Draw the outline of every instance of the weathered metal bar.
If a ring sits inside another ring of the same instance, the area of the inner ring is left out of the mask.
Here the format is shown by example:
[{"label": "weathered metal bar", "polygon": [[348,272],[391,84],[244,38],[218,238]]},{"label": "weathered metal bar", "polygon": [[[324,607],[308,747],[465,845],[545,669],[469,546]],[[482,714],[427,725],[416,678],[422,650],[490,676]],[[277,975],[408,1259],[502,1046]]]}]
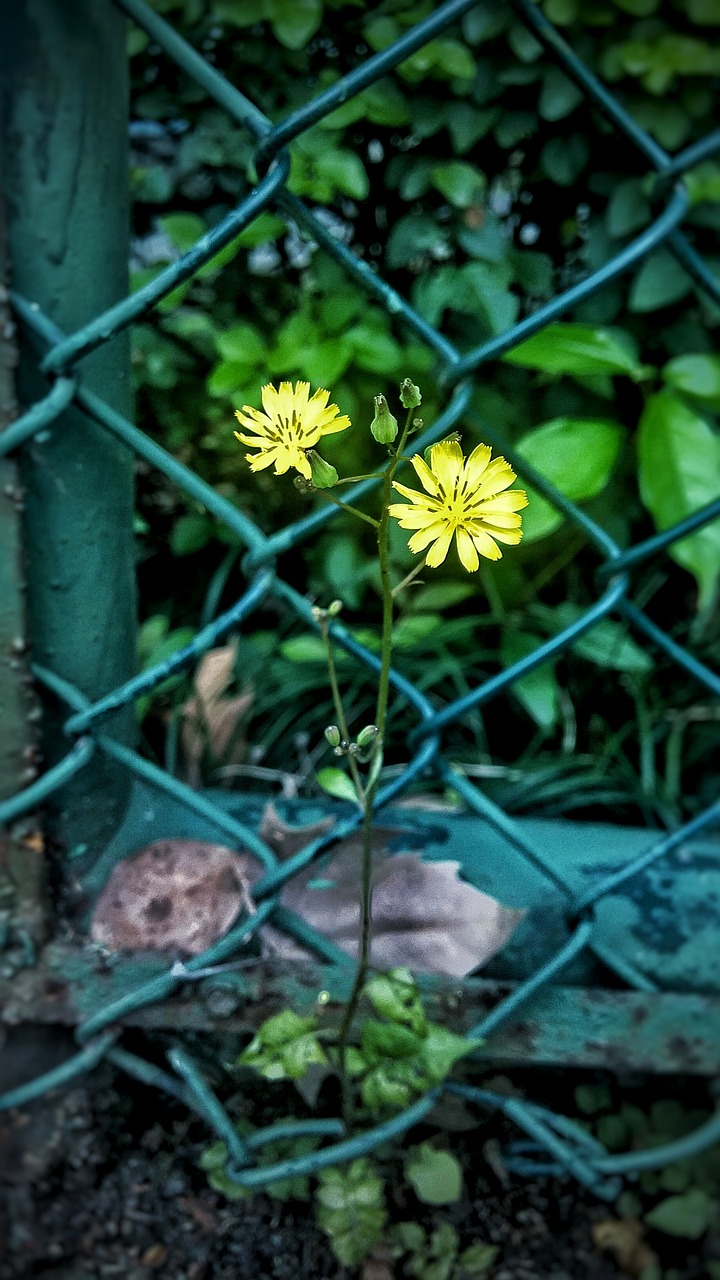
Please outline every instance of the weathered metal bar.
[{"label": "weathered metal bar", "polygon": [[[124,18],[111,5],[85,0],[27,0],[26,4],[9,7],[4,21],[0,71],[5,87],[5,115],[0,141],[0,158],[8,204],[8,231],[13,286],[71,333],[127,294],[128,179],[127,170],[127,67]],[[36,660],[78,686],[92,702],[127,680],[135,670],[135,610],[132,461],[131,452],[73,405],[23,448],[20,467],[26,492],[25,526],[27,557],[29,630]],[[77,855],[76,867],[89,866],[123,816],[128,792],[127,775],[99,757],[54,799],[50,811],[52,834]],[[127,338],[120,337],[83,362],[83,383],[127,418],[132,407]],[[46,396],[49,384],[37,373],[38,355],[26,340],[22,343],[17,396],[24,407]],[[43,721],[43,749],[49,765],[67,752],[61,729],[64,710],[51,707]],[[130,745],[134,735],[134,710],[127,706],[112,718],[107,731]]]},{"label": "weathered metal bar", "polygon": [[[16,461],[9,457],[0,457],[0,804],[34,780],[34,747],[31,725],[32,702],[29,685],[29,674],[23,658],[25,647],[25,611],[21,537],[22,494]],[[42,926],[43,847],[41,839],[29,839],[33,822],[26,822],[0,833],[0,918],[8,927],[8,941],[12,942],[13,928],[18,928],[38,942]],[[16,335],[9,309],[7,290],[7,232],[4,204],[0,196],[0,439],[16,415],[15,374],[17,359]]]},{"label": "weathered metal bar", "polygon": [[[716,1074],[720,1068],[720,996],[691,993],[645,993],[570,986],[547,986],[488,1036],[477,1057],[477,1063],[592,1067],[665,1073]],[[352,969],[308,963],[257,961],[198,981],[189,981],[172,999],[130,1012],[120,1024],[154,1030],[195,1030],[251,1033],[269,1016],[290,1005],[299,1014],[314,1012],[330,1026],[337,1020],[352,980]],[[169,960],[158,955],[106,956],[96,950],[55,943],[44,949],[39,967],[18,972],[10,982],[0,979],[0,1019],[9,1026],[29,1020],[71,1026],[84,1021],[128,991],[169,972]],[[515,989],[514,983],[477,979],[424,978],[429,1016],[459,1032],[466,1032]]]}]

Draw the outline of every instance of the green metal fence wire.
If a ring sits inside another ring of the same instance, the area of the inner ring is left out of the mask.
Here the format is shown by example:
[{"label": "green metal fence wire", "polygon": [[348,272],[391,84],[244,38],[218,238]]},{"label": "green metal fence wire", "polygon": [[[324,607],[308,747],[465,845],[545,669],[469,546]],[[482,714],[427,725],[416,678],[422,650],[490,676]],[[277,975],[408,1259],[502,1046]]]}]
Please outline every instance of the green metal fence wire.
[{"label": "green metal fence wire", "polygon": [[[0,1109],[21,1105],[89,1070],[102,1059],[193,1107],[228,1146],[227,1176],[245,1187],[256,1187],[363,1155],[420,1121],[436,1102],[436,1090],[390,1121],[349,1139],[338,1121],[304,1121],[241,1138],[187,1050],[177,1045],[168,1055],[173,1074],[119,1047],[116,1023],[129,1012],[168,998],[193,974],[229,958],[271,917],[327,961],[347,965],[350,959],[333,944],[277,905],[281,886],[323,851],[358,828],[359,816],[344,817],[281,866],[258,833],[101,730],[103,719],[193,663],[271,597],[282,599],[308,628],[318,628],[308,601],[277,575],[276,558],[336,517],[335,509],[323,508],[268,536],[229,502],[96,395],[84,388],[77,374],[83,358],[143,316],[205,264],[263,211],[273,206],[297,223],[360,285],[436,354],[439,381],[449,394],[448,407],[416,443],[419,450],[451,431],[467,410],[477,371],[643,260],[664,243],[701,289],[720,303],[720,283],[682,233],[689,202],[682,177],[697,164],[720,151],[720,130],[672,157],[647,134],[577,56],[532,0],[511,0],[518,15],[653,172],[656,215],[651,225],[601,268],[557,296],[504,333],[463,354],[348,247],[336,239],[305,204],[287,190],[290,146],[304,131],[397,66],[472,8],[476,0],[449,0],[397,40],[275,126],[142,0],[113,1],[256,140],[257,186],[216,227],[150,283],[67,336],[28,299],[12,297],[16,317],[43,352],[40,369],[55,380],[50,391],[0,436],[0,456],[14,451],[48,425],[74,400],[93,420],[228,526],[243,545],[247,591],[226,613],[206,621],[188,646],[90,704],[80,691],[47,669],[34,667],[35,678],[69,713],[63,728],[73,742],[62,761],[0,807],[0,824],[8,824],[57,792],[99,752],[133,775],[168,795],[258,856],[265,871],[255,890],[257,910],[204,953],[125,994],[77,1027],[78,1053],[60,1067],[0,1097]],[[720,678],[655,624],[630,598],[632,572],[685,536],[720,517],[720,498],[667,530],[627,550],[497,438],[516,471],[580,529],[598,553],[598,598],[586,613],[523,659],[439,710],[396,669],[391,683],[416,716],[407,768],[380,789],[376,808],[381,809],[430,768],[566,896],[571,936],[558,952],[472,1029],[472,1036],[485,1036],[585,950],[593,951],[623,982],[640,991],[658,990],[651,980],[594,937],[593,908],[609,893],[720,820],[720,799],[579,898],[571,894],[560,871],[507,814],[442,757],[443,730],[567,648],[611,613],[617,614],[716,697],[720,692]],[[450,1081],[445,1088],[472,1103],[504,1112],[530,1139],[516,1145],[511,1166],[520,1173],[567,1172],[605,1199],[617,1195],[620,1177],[698,1152],[720,1137],[718,1116],[685,1139],[647,1152],[613,1156],[571,1120],[532,1104]],[[339,1140],[308,1155],[257,1168],[253,1153],[268,1141],[310,1133]],[[379,660],[335,620],[331,629],[334,641],[372,672]],[[364,481],[349,492],[355,501],[378,481]]]}]

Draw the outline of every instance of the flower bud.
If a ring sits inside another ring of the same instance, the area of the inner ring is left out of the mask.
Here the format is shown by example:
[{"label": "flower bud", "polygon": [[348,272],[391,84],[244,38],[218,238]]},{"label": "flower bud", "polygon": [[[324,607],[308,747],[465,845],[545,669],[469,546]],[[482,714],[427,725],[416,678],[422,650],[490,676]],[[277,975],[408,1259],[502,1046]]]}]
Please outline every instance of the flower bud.
[{"label": "flower bud", "polygon": [[335,617],[339,615],[343,607],[342,600],[336,599],[332,601],[328,607],[327,612],[330,617]]},{"label": "flower bud", "polygon": [[357,737],[357,744],[358,748],[363,749],[368,747],[374,743],[377,738],[379,731],[377,725],[371,724],[363,728],[359,733]]},{"label": "flower bud", "polygon": [[400,390],[400,396],[401,402],[406,409],[418,407],[422,401],[422,396],[419,387],[412,383],[411,379],[407,378],[401,383]]},{"label": "flower bud", "polygon": [[383,444],[391,444],[398,435],[398,421],[391,413],[383,395],[374,397],[375,415],[371,423],[371,433],[377,442]]},{"label": "flower bud", "polygon": [[339,728],[335,725],[329,725],[324,731],[324,735],[330,746],[336,747],[340,745],[341,737]]},{"label": "flower bud", "polygon": [[308,481],[303,475],[296,475],[293,480],[294,487],[302,494],[306,494],[312,491],[313,486],[311,481]]},{"label": "flower bud", "polygon": [[321,489],[329,488],[338,482],[338,472],[333,466],[325,461],[313,448],[308,451],[308,457],[311,465],[312,483],[314,487]]}]

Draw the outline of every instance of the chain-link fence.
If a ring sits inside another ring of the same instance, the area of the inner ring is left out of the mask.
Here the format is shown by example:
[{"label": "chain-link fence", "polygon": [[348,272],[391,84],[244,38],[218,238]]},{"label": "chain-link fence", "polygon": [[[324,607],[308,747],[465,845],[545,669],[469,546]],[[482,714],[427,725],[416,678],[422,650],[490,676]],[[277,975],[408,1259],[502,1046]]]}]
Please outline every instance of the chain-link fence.
[{"label": "chain-link fence", "polygon": [[[0,434],[0,458],[8,459],[74,408],[82,415],[60,446],[71,497],[78,500],[72,448],[103,461],[105,479],[114,493],[102,550],[119,542],[104,607],[116,629],[125,627],[121,583],[131,515],[116,494],[127,457],[141,459],[225,524],[245,547],[246,590],[232,607],[199,630],[189,645],[141,675],[128,674],[111,657],[99,676],[101,694],[89,699],[52,653],[71,649],[76,672],[98,655],[87,618],[75,619],[70,603],[56,605],[56,631],[66,628],[74,639],[34,640],[38,605],[30,607],[34,680],[50,701],[55,719],[55,758],[43,775],[0,805],[0,821],[12,836],[17,821],[48,802],[69,807],[63,796],[82,797],[75,817],[60,813],[82,864],[84,824],[102,832],[98,808],[122,815],[122,780],[133,779],[170,801],[190,831],[207,827],[259,857],[265,872],[253,890],[257,910],[185,967],[144,972],[126,960],[114,968],[113,995],[77,1025],[78,1054],[61,1067],[5,1095],[2,1107],[19,1105],[109,1059],[129,1074],[181,1098],[205,1117],[229,1148],[228,1175],[248,1188],[364,1154],[423,1118],[437,1100],[434,1092],[391,1121],[298,1159],[256,1169],[251,1146],[241,1139],[187,1051],[178,1046],[170,1052],[173,1075],[118,1046],[119,1027],[133,1014],[164,1002],[200,972],[231,958],[271,917],[346,976],[349,959],[317,932],[278,909],[278,896],[286,881],[359,825],[358,816],[344,817],[282,864],[250,823],[240,819],[138,754],[127,729],[136,700],[191,666],[271,598],[281,600],[309,630],[317,627],[310,603],[277,573],[277,558],[335,519],[337,510],[326,506],[268,536],[237,508],[130,422],[118,403],[118,389],[96,361],[114,340],[214,257],[264,210],[275,208],[306,232],[376,301],[433,351],[448,407],[418,441],[418,450],[453,430],[465,414],[479,370],[666,245],[699,287],[720,304],[720,284],[682,232],[689,203],[682,175],[720,149],[718,132],[673,157],[652,140],[578,57],[531,0],[513,0],[518,16],[617,131],[618,145],[636,150],[639,166],[654,171],[652,224],[599,269],[537,309],[506,332],[463,354],[286,188],[293,141],[336,108],[388,73],[473,8],[474,0],[451,0],[276,126],[141,0],[115,0],[116,9],[136,23],[254,139],[258,184],[215,228],[152,281],[119,302],[97,303],[93,317],[66,334],[32,297],[11,293],[12,307],[26,347],[40,348],[38,388],[30,407]],[[392,686],[415,716],[406,767],[377,794],[380,811],[428,771],[458,794],[563,899],[568,933],[561,945],[478,1021],[470,1032],[492,1046],[494,1032],[542,993],[582,954],[591,953],[616,976],[616,985],[661,1001],[667,997],[628,952],[597,935],[597,905],[663,860],[673,874],[673,854],[719,821],[720,801],[646,847],[581,893],[571,885],[564,866],[443,756],[443,731],[573,645],[601,621],[614,613],[714,697],[720,692],[719,677],[661,629],[633,601],[633,571],[720,515],[720,497],[682,522],[626,550],[511,450],[504,449],[517,472],[585,534],[598,556],[597,600],[581,617],[520,661],[437,710],[419,689],[393,669]],[[566,1168],[602,1196],[615,1194],[618,1174],[654,1166],[697,1150],[720,1137],[720,1118],[681,1142],[650,1152],[612,1157],[577,1127],[546,1110],[477,1089],[449,1084],[477,1103],[506,1111],[549,1156],[550,1164],[519,1158],[516,1168]],[[335,620],[333,640],[373,673],[380,666],[375,655]],[[43,546],[44,590],[52,591],[51,575],[71,550],[62,537],[57,546]],[[76,577],[95,556],[95,537],[86,525],[76,549]],[[27,888],[28,833],[10,858],[31,897],[38,885]],[[313,1122],[309,1129],[337,1137],[337,1122]],[[89,218],[115,217],[99,202],[86,213]],[[359,498],[377,481],[367,480],[351,489],[350,500]],[[82,484],[104,483],[94,461]],[[32,928],[24,931],[29,963],[34,958]],[[18,732],[27,706],[14,714]],[[174,1025],[170,1005],[163,1025]],[[595,1059],[607,1060],[600,1042]]]}]

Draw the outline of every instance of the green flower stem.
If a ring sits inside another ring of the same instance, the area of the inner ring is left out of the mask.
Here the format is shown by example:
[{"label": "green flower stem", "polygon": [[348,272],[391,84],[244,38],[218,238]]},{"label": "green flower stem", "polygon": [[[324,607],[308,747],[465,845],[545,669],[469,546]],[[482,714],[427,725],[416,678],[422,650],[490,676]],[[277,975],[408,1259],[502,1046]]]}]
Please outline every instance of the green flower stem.
[{"label": "green flower stem", "polygon": [[[319,625],[326,652],[326,657],[331,690],[338,724],[342,740],[348,742],[350,738],[348,727],[338,681],[336,667],[327,618],[321,617],[319,621]],[[353,755],[347,755],[350,774],[357,794],[359,804],[364,807],[365,799],[365,792],[357,762]]]},{"label": "green flower stem", "polygon": [[425,566],[425,561],[421,560],[392,590],[392,594],[393,598],[398,595],[413,582]]},{"label": "green flower stem", "polygon": [[410,409],[397,447],[384,474],[382,496],[382,508],[377,535],[383,606],[382,617],[381,668],[379,679],[375,723],[378,728],[377,748],[371,764],[371,780],[364,793],[363,806],[363,846],[362,850],[360,943],[356,975],[345,1010],[339,1036],[339,1053],[344,1121],[349,1131],[352,1121],[352,1082],[347,1069],[347,1043],[361,994],[368,975],[371,937],[372,903],[372,833],[374,801],[381,767],[389,694],[392,650],[393,604],[388,530],[390,517],[388,509],[392,494],[392,482],[411,428],[414,409]]},{"label": "green flower stem", "polygon": [[313,491],[337,506],[347,511],[377,529],[379,528],[379,522],[373,517],[363,512],[357,508],[344,502],[332,494],[326,489],[322,489],[316,488]]}]

